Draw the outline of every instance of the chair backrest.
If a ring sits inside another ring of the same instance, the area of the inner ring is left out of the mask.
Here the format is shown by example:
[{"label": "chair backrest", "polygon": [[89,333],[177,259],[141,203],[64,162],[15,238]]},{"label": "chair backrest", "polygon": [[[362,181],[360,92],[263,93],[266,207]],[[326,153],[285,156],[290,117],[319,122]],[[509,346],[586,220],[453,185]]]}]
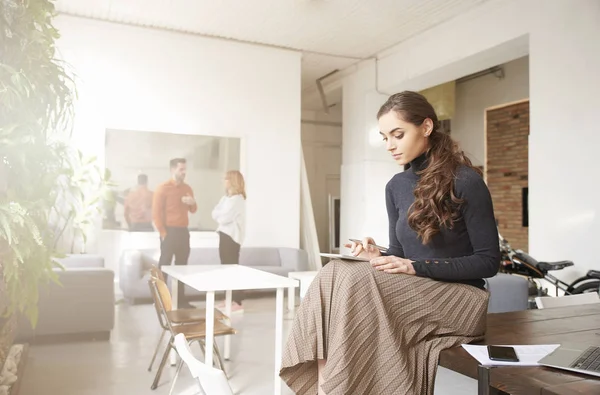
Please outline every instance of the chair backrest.
[{"label": "chair backrest", "polygon": [[172,311],[172,302],[171,295],[165,282],[159,279],[154,279],[159,298],[166,312]]},{"label": "chair backrest", "polygon": [[223,371],[206,365],[194,357],[187,341],[183,334],[177,334],[174,341],[177,352],[188,367],[193,377],[197,379],[200,386],[206,395],[233,395],[233,392]]},{"label": "chair backrest", "polygon": [[158,279],[164,282],[166,281],[162,272],[157,266],[151,264],[150,271],[151,278]]},{"label": "chair backrest", "polygon": [[536,297],[535,299],[538,309],[547,308],[560,307],[581,305],[585,304],[600,303],[600,298],[597,292],[586,293],[573,295],[567,295],[559,297]]},{"label": "chair backrest", "polygon": [[151,296],[152,296],[156,313],[160,324],[163,329],[168,330],[170,329],[168,319],[164,310],[156,284],[157,279],[151,278],[148,281]]}]

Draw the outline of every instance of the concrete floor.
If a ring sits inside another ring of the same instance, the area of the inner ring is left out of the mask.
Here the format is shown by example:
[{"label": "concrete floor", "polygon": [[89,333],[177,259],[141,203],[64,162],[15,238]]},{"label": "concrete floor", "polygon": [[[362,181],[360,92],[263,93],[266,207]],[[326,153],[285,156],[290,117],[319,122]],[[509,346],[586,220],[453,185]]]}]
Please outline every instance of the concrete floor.
[{"label": "concrete floor", "polygon": [[[96,341],[43,345],[33,345],[30,349],[28,362],[19,395],[168,395],[175,367],[166,366],[159,387],[153,392],[150,388],[158,364],[158,360],[150,373],[147,369],[160,333],[153,305],[135,305],[117,304],[116,309],[116,324],[109,341]],[[264,395],[273,393],[274,359],[274,308],[275,304],[274,297],[257,298],[244,301],[245,313],[234,315],[232,325],[240,332],[232,338],[231,361],[225,363],[232,389],[238,395]],[[439,367],[436,383],[435,395],[468,395],[477,393],[476,381]],[[189,395],[200,393],[188,370],[184,368],[176,384],[174,394]],[[284,338],[286,338],[291,324],[291,314],[287,313],[284,323]],[[284,385],[283,395],[288,395],[293,393]],[[197,356],[201,358],[199,348],[194,345],[193,350],[198,352]],[[222,350],[222,340],[219,344]]]}]

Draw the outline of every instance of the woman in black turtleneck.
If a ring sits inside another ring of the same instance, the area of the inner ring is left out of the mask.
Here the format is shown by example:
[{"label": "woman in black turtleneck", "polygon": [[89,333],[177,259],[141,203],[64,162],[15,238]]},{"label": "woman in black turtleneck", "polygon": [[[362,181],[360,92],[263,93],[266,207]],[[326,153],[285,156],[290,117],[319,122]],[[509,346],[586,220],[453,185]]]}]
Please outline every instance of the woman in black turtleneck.
[{"label": "woman in black turtleneck", "polygon": [[500,260],[498,236],[490,194],[479,172],[449,136],[438,130],[439,123],[433,107],[421,94],[406,91],[391,96],[377,114],[381,134],[391,155],[399,165],[411,164],[409,169],[394,176],[388,183],[385,191],[389,225],[389,249],[382,254],[375,246],[375,241],[368,236],[361,244],[347,244],[353,255],[364,257],[366,262],[332,261],[321,269],[298,310],[285,350],[280,375],[297,394],[432,394],[439,352],[443,349],[480,339],[484,336],[488,299],[483,278],[495,276],[499,268]]},{"label": "woman in black turtleneck", "polygon": [[[388,256],[372,260],[376,268],[385,270],[397,267],[411,267],[416,275],[439,280],[462,282],[484,289],[484,278],[494,276],[498,271],[500,259],[498,236],[492,205],[491,197],[487,187],[477,170],[465,164],[458,166],[453,175],[455,197],[463,201],[462,207],[457,208],[460,218],[447,227],[440,226],[433,235],[428,243],[424,243],[417,232],[410,225],[407,216],[411,207],[415,202],[415,190],[427,168],[429,162],[428,153],[423,153],[412,161],[410,169],[393,177],[386,187],[386,199],[390,228],[390,247],[384,255]],[[362,246],[355,246],[354,253],[362,251]]]}]

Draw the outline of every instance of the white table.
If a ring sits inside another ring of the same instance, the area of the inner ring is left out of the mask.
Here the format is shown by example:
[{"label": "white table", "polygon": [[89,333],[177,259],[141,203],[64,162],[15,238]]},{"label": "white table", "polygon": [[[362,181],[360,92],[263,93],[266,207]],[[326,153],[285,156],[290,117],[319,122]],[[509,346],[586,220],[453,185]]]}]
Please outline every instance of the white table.
[{"label": "white table", "polygon": [[[239,265],[197,265],[175,266],[162,266],[162,271],[176,281],[172,281],[172,300],[174,308],[178,308],[177,291],[180,282],[202,292],[206,292],[206,313],[205,364],[213,367],[213,349],[211,345],[214,339],[214,310],[215,292],[226,291],[226,315],[231,316],[232,290],[239,290],[276,289],[275,352],[274,387],[274,394],[281,395],[281,380],[279,376],[279,371],[281,366],[283,335],[283,309],[284,289],[298,287],[297,281],[295,280]],[[230,352],[230,335],[225,337],[224,352],[224,358],[229,360]]]},{"label": "white table", "polygon": [[[308,288],[318,273],[318,271],[302,271],[300,272],[292,272],[288,273],[288,277],[292,279],[298,280],[300,283],[300,299],[302,300],[307,292]],[[288,290],[288,311],[295,311],[295,287],[290,287]]]}]

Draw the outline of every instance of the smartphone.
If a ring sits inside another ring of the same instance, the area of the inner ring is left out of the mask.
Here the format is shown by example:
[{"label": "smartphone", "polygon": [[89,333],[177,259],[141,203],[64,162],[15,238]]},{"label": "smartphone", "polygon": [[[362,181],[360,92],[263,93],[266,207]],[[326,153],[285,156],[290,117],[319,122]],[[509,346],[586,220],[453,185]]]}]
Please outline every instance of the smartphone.
[{"label": "smartphone", "polygon": [[496,346],[488,345],[487,347],[488,351],[489,359],[494,361],[511,362],[518,362],[519,360],[517,356],[514,348],[509,346]]}]

